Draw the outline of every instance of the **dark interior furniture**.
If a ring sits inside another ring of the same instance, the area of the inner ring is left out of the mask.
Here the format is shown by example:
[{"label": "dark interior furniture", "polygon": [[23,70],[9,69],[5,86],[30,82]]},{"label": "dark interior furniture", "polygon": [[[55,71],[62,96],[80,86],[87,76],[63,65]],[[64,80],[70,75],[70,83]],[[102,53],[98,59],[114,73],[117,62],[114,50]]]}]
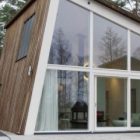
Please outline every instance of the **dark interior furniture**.
[{"label": "dark interior furniture", "polygon": [[87,124],[88,120],[87,122],[88,114],[88,108],[87,104],[83,101],[77,101],[71,109],[72,114],[71,125],[72,128],[79,129],[79,128],[82,129],[86,129],[87,128]]},{"label": "dark interior furniture", "polygon": [[104,126],[107,122],[107,121],[104,117],[104,111],[97,111],[97,126]]}]

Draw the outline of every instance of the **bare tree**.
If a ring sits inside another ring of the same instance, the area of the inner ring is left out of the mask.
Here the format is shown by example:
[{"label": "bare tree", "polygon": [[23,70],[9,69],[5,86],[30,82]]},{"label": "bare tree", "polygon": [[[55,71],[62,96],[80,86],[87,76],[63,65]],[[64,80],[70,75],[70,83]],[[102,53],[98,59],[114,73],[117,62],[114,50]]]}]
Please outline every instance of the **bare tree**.
[{"label": "bare tree", "polygon": [[60,64],[64,65],[69,63],[71,60],[71,56],[70,45],[69,41],[65,38],[64,31],[63,33],[62,29],[57,29],[59,30],[56,30],[54,34],[51,48],[50,52],[49,61],[50,64]]},{"label": "bare tree", "polygon": [[136,15],[140,16],[140,0],[133,0],[131,1],[135,2],[135,6],[132,12]]},{"label": "bare tree", "polygon": [[111,62],[116,59],[120,58],[126,55],[126,49],[124,43],[124,42],[120,36],[119,38],[119,35],[115,32],[114,32],[112,28],[107,28],[107,29],[102,38],[100,42],[100,48],[103,53],[102,53],[100,57],[100,61],[103,63]]},{"label": "bare tree", "polygon": [[105,0],[112,3],[109,4],[113,3],[112,4],[114,3],[118,6],[124,8],[122,9],[127,9],[127,12],[129,9],[130,13],[133,13],[135,15],[140,16],[140,0]]}]

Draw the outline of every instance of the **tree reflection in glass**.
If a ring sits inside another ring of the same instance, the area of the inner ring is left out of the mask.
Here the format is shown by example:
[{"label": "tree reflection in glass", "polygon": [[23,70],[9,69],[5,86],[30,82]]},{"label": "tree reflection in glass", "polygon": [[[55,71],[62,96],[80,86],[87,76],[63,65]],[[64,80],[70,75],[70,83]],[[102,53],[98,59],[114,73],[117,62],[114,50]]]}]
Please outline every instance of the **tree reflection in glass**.
[{"label": "tree reflection in glass", "polygon": [[[76,130],[87,129],[88,127],[88,108],[89,104],[88,102],[88,98],[89,90],[88,92],[89,86],[89,81],[84,79],[84,72],[76,71],[55,70],[47,70],[44,83],[42,94],[41,102],[40,106],[39,111],[36,128],[36,131],[47,131],[68,130]],[[89,74],[87,72],[87,78],[89,78]]]},{"label": "tree reflection in glass", "polygon": [[49,64],[69,65],[78,66],[84,66],[85,63],[89,63],[89,33],[90,23],[89,25],[90,20],[90,16],[89,11],[86,10],[80,7],[75,5],[72,3],[65,0],[60,0],[60,4],[56,20],[55,28],[53,36],[49,59]]},{"label": "tree reflection in glass", "polygon": [[140,69],[140,36],[139,35],[135,33],[131,33],[131,70],[139,71]]},{"label": "tree reflection in glass", "polygon": [[127,31],[123,28],[105,19],[95,15],[94,35],[94,67],[108,68],[111,69],[126,69],[127,67]]},{"label": "tree reflection in glass", "polygon": [[71,60],[70,46],[69,48],[70,45],[68,40],[66,40],[63,32],[60,28],[55,34],[53,38],[51,49],[50,53],[49,62],[51,64],[64,64],[62,65],[66,64],[70,64],[69,63]]}]

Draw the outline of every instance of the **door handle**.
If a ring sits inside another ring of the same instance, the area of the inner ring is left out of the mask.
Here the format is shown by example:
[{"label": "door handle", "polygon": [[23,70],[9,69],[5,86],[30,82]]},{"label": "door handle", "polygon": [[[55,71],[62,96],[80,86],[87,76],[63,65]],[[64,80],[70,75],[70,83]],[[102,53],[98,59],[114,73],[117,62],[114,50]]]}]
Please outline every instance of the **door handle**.
[{"label": "door handle", "polygon": [[28,71],[28,76],[31,76],[32,72],[32,68],[33,67],[29,66]]}]

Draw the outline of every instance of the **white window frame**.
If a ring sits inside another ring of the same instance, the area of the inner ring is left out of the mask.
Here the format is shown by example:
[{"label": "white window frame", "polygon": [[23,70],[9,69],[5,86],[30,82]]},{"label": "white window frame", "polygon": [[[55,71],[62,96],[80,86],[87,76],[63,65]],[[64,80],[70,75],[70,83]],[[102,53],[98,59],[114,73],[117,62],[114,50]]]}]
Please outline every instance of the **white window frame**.
[{"label": "white window frame", "polygon": [[103,127],[98,127],[97,124],[97,119],[96,115],[97,117],[96,111],[97,113],[97,78],[100,77],[108,77],[106,78],[112,77],[117,78],[126,79],[126,84],[127,92],[126,90],[127,94],[127,101],[128,99],[128,85],[129,87],[128,82],[128,78],[123,76],[124,77],[120,76],[116,76],[108,74],[109,75],[103,76],[99,75],[94,77],[95,79],[95,89],[94,90],[96,95],[95,104],[96,102],[95,111],[96,109],[95,114],[96,119],[95,123],[96,121],[95,126],[95,132],[113,132],[118,131],[116,132],[121,131],[128,131],[129,130],[129,126],[128,111],[129,113],[128,100],[127,103],[127,126],[123,127],[105,127],[107,126]]},{"label": "white window frame", "polygon": [[43,38],[41,48],[38,65],[37,68],[36,75],[33,88],[30,104],[27,118],[24,135],[33,135],[35,131],[35,127],[37,119],[38,112],[41,99],[43,86],[46,72],[47,67],[47,63],[49,55],[49,52],[53,35],[53,31],[55,26],[55,22],[58,9],[59,4],[59,0],[51,0],[50,3],[49,9],[48,11],[48,15],[46,21],[46,26],[45,26]]},{"label": "white window frame", "polygon": [[[97,101],[96,102],[97,95],[96,97],[97,91],[97,84],[96,77],[99,76],[106,76],[123,77],[128,79],[127,82],[127,101],[131,100],[130,94],[130,90],[131,86],[130,83],[130,79],[140,79],[140,73],[135,71],[132,73],[130,69],[131,65],[131,61],[130,56],[131,56],[130,47],[131,42],[130,41],[130,32],[132,31],[137,33],[140,34],[140,24],[139,24],[132,20],[108,8],[103,6],[95,1],[89,1],[92,3],[88,4],[88,0],[68,0],[90,11],[90,59],[90,66],[87,68],[85,68],[77,66],[67,66],[53,65],[47,64],[48,60],[49,52],[53,35],[53,31],[55,26],[55,22],[59,4],[60,0],[51,0],[50,3],[49,11],[44,34],[41,49],[36,75],[32,95],[31,101],[28,114],[26,126],[25,131],[25,135],[30,135],[34,134],[37,117],[42,94],[43,84],[45,78],[46,70],[49,69],[69,70],[72,71],[83,71],[88,72],[90,73],[89,84],[90,82],[89,89],[89,117],[88,122],[89,126],[88,130],[68,131],[54,131],[54,133],[56,133],[61,132],[59,133],[66,132],[70,133],[73,132],[101,132],[114,131],[112,132],[119,131],[140,131],[140,127],[134,128],[130,127],[131,116],[130,113],[131,113],[130,108],[130,102],[127,103],[127,104],[128,126],[124,128],[104,128],[104,127],[99,129],[94,125],[96,121],[96,111]],[[127,70],[116,70],[112,69],[94,68],[93,70],[93,28],[94,14],[100,15],[101,16],[127,29],[128,33],[127,38],[128,36],[128,56],[127,60],[128,68]],[[44,131],[42,132],[38,132],[41,133],[45,133]],[[45,132],[48,133],[50,132]]]}]

